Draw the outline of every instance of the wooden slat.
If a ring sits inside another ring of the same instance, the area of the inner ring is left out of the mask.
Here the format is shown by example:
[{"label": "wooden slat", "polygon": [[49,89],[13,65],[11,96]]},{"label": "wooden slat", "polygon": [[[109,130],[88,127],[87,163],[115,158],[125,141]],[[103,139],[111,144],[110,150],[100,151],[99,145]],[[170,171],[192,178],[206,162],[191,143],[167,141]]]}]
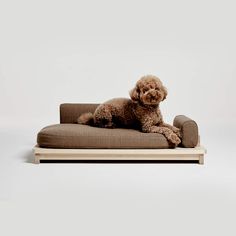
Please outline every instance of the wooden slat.
[{"label": "wooden slat", "polygon": [[152,155],[150,154],[156,155],[161,154],[159,155],[178,154],[182,155],[187,154],[205,154],[206,150],[203,146],[199,146],[194,148],[185,148],[165,149],[63,149],[45,148],[41,148],[36,146],[34,149],[34,153],[37,154],[44,154],[42,153],[49,154],[81,154],[79,155],[93,154],[100,155],[98,154],[105,155],[115,155],[113,154],[126,155],[132,154],[139,155]]}]

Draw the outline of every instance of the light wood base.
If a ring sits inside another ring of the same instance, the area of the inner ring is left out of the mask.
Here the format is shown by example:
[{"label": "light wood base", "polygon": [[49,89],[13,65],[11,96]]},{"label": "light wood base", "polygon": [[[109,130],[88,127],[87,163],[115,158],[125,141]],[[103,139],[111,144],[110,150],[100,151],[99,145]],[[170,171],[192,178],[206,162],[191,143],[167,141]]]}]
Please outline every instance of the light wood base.
[{"label": "light wood base", "polygon": [[178,161],[182,162],[185,161],[191,161],[196,162],[200,164],[204,164],[204,154],[206,153],[206,149],[202,146],[198,146],[194,148],[186,148],[164,149],[63,149],[41,148],[36,146],[35,148],[34,146],[35,163],[39,164],[41,160],[52,161],[60,160],[77,161],[139,161],[167,161],[165,162]]}]

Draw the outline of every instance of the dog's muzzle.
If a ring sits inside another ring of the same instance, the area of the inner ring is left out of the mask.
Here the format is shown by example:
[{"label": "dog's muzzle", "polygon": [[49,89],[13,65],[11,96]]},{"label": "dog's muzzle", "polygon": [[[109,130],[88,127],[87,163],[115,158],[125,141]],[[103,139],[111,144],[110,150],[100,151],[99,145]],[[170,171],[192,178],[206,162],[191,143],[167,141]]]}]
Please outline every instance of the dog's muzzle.
[{"label": "dog's muzzle", "polygon": [[152,89],[147,92],[147,96],[148,96],[153,99],[156,98],[157,98],[158,94],[158,92],[156,90]]}]

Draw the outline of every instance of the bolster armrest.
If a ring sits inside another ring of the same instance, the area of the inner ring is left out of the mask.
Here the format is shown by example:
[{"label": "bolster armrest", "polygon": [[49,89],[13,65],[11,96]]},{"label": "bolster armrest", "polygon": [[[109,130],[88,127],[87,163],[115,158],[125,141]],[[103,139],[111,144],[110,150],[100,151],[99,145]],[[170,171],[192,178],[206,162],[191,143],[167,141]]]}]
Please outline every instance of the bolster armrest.
[{"label": "bolster armrest", "polygon": [[190,148],[197,146],[198,142],[198,128],[197,123],[193,120],[183,115],[177,115],[174,120],[173,125],[181,130],[182,137],[182,141],[181,144],[183,147]]}]

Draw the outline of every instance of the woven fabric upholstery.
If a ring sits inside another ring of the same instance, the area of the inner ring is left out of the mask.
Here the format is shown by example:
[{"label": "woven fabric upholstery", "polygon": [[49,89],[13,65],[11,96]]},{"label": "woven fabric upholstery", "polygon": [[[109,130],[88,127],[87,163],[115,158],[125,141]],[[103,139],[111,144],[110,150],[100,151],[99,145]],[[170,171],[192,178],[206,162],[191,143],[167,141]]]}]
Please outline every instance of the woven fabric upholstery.
[{"label": "woven fabric upholstery", "polygon": [[183,115],[178,115],[180,116],[176,116],[174,120],[173,125],[181,129],[182,135],[182,140],[181,144],[183,147],[190,148],[197,146],[198,142],[198,127],[197,123],[193,120]]},{"label": "woven fabric upholstery", "polygon": [[77,123],[77,120],[79,116],[83,113],[87,112],[91,112],[93,113],[99,104],[78,104],[66,103],[60,105],[60,123]]},{"label": "woven fabric upholstery", "polygon": [[44,127],[38,134],[37,138],[37,142],[40,147],[51,148],[140,148],[169,148],[169,144],[166,139],[162,134],[152,133],[143,133],[137,130],[129,129],[114,129],[100,128],[77,124],[58,124]]},{"label": "woven fabric upholstery", "polygon": [[[137,130],[129,129],[112,129],[100,128],[77,124],[77,120],[80,115],[85,112],[91,112],[93,113],[99,104],[74,104],[66,103],[60,105],[60,124],[53,125],[45,127],[38,133],[37,140],[39,146],[47,148],[171,148],[171,147],[166,139],[162,134],[152,133],[143,133]],[[188,148],[191,148],[196,146],[198,142],[198,127],[195,121],[185,116],[181,115],[175,117],[173,125],[181,129],[182,137],[182,142],[180,146]]]}]

